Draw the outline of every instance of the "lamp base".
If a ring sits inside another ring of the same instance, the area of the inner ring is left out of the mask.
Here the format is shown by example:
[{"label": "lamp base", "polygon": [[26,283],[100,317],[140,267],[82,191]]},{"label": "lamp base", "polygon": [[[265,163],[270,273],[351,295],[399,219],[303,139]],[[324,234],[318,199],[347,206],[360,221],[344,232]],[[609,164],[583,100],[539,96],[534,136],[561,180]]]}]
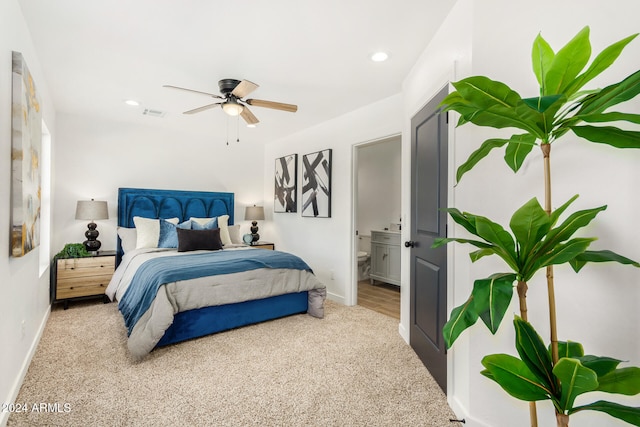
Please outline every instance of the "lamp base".
[{"label": "lamp base", "polygon": [[93,222],[88,223],[88,229],[85,233],[85,237],[88,238],[83,243],[87,251],[94,254],[98,252],[98,251],[101,246],[101,242],[96,238],[99,236],[99,232],[97,230],[97,225]]},{"label": "lamp base", "polygon": [[259,240],[260,236],[258,233],[258,230],[257,221],[252,221],[252,225],[250,228],[251,234],[253,237],[253,239],[252,244],[253,244]]}]

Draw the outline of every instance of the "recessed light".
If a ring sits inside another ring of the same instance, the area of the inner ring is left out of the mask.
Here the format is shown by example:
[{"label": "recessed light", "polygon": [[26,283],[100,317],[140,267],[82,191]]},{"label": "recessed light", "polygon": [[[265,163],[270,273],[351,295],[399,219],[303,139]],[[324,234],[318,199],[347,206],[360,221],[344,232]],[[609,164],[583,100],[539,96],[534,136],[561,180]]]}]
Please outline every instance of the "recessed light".
[{"label": "recessed light", "polygon": [[132,99],[129,99],[124,101],[125,103],[126,104],[130,106],[139,106],[140,104],[141,103],[137,101]]},{"label": "recessed light", "polygon": [[376,52],[371,55],[370,58],[372,61],[377,62],[381,62],[386,61],[389,57],[389,55],[385,52],[379,51],[381,52]]}]

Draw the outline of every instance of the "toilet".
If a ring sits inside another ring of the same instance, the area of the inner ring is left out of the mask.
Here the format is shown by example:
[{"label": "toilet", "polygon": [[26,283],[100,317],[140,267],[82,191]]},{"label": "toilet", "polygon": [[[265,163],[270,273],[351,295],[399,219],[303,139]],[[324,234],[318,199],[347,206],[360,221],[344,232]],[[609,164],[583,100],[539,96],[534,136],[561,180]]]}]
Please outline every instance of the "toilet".
[{"label": "toilet", "polygon": [[370,257],[368,252],[362,251],[357,251],[358,269],[358,281],[367,280],[369,279],[370,263]]}]

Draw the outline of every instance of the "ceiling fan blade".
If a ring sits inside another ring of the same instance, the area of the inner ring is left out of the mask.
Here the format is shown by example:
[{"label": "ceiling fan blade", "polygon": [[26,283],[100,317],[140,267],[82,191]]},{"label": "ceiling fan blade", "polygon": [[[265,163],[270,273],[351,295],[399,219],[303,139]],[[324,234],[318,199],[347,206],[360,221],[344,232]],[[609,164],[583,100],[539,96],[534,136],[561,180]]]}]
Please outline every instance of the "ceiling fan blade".
[{"label": "ceiling fan blade", "polygon": [[187,91],[206,95],[216,98],[222,99],[226,99],[225,98],[219,95],[200,91],[196,90],[179,87],[171,85],[163,85],[163,87],[170,88]]},{"label": "ceiling fan blade", "polygon": [[277,102],[255,99],[247,99],[246,103],[253,106],[269,108],[274,109],[291,112],[296,112],[298,107],[296,105]]},{"label": "ceiling fan blade", "polygon": [[260,86],[256,84],[247,80],[243,80],[233,89],[234,90],[230,93],[238,98],[243,98]]},{"label": "ceiling fan blade", "polygon": [[187,111],[183,112],[183,114],[193,114],[207,110],[215,107],[222,104],[223,103],[214,103],[212,104],[211,104],[200,107]]},{"label": "ceiling fan blade", "polygon": [[255,124],[257,124],[259,121],[253,113],[249,110],[247,106],[244,106],[243,110],[240,115],[244,119],[246,123],[250,125]]}]

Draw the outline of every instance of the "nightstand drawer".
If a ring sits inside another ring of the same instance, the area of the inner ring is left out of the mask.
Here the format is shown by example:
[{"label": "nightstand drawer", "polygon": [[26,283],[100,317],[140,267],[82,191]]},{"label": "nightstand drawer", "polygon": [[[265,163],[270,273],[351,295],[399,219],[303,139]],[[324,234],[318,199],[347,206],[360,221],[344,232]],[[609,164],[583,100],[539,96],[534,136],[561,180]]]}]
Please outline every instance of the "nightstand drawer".
[{"label": "nightstand drawer", "polygon": [[57,260],[57,272],[58,280],[69,278],[105,274],[112,274],[115,267],[115,256],[104,256],[102,257],[93,257],[81,258],[61,259]]},{"label": "nightstand drawer", "polygon": [[95,295],[103,295],[112,277],[112,273],[108,273],[103,275],[85,276],[81,276],[64,279],[58,278],[56,295],[58,299],[63,299]]},{"label": "nightstand drawer", "polygon": [[[115,267],[115,256],[110,254],[81,258],[58,259],[56,262],[56,300],[67,300],[72,298],[104,295],[106,289],[112,277]],[[65,302],[65,309],[68,303]]]}]

